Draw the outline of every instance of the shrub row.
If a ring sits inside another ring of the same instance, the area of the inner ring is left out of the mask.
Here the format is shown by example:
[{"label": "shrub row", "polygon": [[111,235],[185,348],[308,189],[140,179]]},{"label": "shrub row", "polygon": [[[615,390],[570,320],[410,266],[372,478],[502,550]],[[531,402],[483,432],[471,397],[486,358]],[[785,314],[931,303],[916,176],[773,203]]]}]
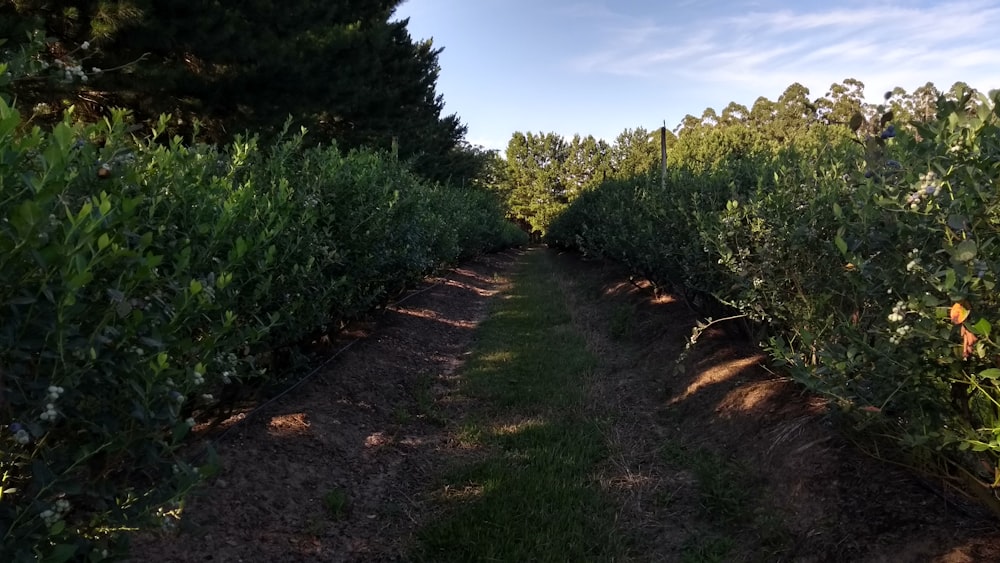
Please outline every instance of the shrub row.
[{"label": "shrub row", "polygon": [[881,136],[853,141],[833,127],[816,127],[803,142],[772,155],[759,154],[731,160],[709,171],[673,170],[665,191],[649,177],[608,183],[578,199],[550,228],[550,243],[626,262],[636,271],[687,296],[696,307],[704,304],[715,318],[733,316],[754,321],[775,362],[812,390],[828,396],[864,436],[890,437],[903,460],[989,499],[1000,481],[1000,356],[994,327],[1000,320],[1000,302],[996,289],[1000,268],[1000,112],[997,98],[939,99],[937,121],[889,130]]},{"label": "shrub row", "polygon": [[122,552],[119,530],[141,526],[194,485],[205,470],[185,463],[176,453],[199,413],[215,404],[221,388],[273,377],[273,351],[371,309],[435,268],[467,256],[524,242],[524,234],[504,220],[499,202],[483,192],[426,184],[389,156],[362,151],[341,154],[335,147],[304,147],[302,133],[262,147],[255,138],[244,138],[226,147],[183,144],[180,139],[161,139],[167,118],[148,140],[132,138],[122,113],[100,124],[74,124],[70,115],[50,132],[30,127],[15,108],[0,99],[0,535],[4,561],[100,560]]}]

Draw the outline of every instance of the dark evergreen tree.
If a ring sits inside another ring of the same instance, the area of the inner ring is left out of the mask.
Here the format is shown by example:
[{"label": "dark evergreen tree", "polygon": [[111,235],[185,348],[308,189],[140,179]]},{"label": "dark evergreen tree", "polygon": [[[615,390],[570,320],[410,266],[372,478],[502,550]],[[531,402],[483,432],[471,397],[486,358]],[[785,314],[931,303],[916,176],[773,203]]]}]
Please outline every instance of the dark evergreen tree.
[{"label": "dark evergreen tree", "polygon": [[27,103],[69,101],[86,117],[95,117],[115,106],[130,108],[138,120],[154,121],[160,113],[171,113],[177,133],[190,134],[196,121],[201,122],[201,139],[224,141],[245,130],[274,134],[291,118],[293,126],[306,125],[314,142],[335,141],[344,148],[366,146],[388,150],[394,146],[400,158],[411,161],[418,172],[435,180],[465,180],[481,170],[484,160],[462,143],[466,130],[456,115],[442,116],[443,98],[435,92],[440,51],[430,40],[414,41],[408,33],[406,20],[391,20],[400,0],[220,0],[194,3],[169,0],[16,0],[0,4],[0,36],[19,42],[29,30],[40,29],[53,40],[49,55],[57,58],[87,42],[85,68],[120,69],[90,76],[88,82],[73,81],[39,89],[37,83],[25,84],[14,94]]}]

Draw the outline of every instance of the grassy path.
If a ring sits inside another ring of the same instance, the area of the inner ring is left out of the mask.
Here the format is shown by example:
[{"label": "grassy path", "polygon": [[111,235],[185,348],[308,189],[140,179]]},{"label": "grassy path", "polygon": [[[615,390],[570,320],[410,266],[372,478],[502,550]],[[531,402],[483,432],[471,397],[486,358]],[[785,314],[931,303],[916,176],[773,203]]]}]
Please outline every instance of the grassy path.
[{"label": "grassy path", "polygon": [[177,527],[133,536],[131,562],[273,561],[278,562],[621,561],[707,563],[773,561],[898,563],[1000,561],[1000,533],[993,522],[943,505],[919,483],[899,470],[862,456],[831,432],[822,404],[789,381],[759,368],[760,351],[732,339],[721,328],[704,332],[679,371],[675,363],[697,319],[681,303],[608,264],[538,249],[482,258],[455,269],[346,338],[361,338],[321,375],[247,420],[218,445],[222,466],[216,477],[188,498]]},{"label": "grassy path", "polygon": [[585,406],[589,380],[597,361],[587,350],[585,339],[575,329],[549,257],[542,250],[528,252],[507,293],[497,301],[491,317],[479,327],[473,353],[465,368],[464,394],[478,403],[474,417],[465,421],[461,434],[462,441],[481,452],[474,461],[450,471],[441,487],[445,514],[422,530],[418,559],[426,561],[607,561],[619,559],[624,549],[614,534],[615,505],[596,482],[595,471],[608,454],[601,428],[602,422],[589,417]]}]

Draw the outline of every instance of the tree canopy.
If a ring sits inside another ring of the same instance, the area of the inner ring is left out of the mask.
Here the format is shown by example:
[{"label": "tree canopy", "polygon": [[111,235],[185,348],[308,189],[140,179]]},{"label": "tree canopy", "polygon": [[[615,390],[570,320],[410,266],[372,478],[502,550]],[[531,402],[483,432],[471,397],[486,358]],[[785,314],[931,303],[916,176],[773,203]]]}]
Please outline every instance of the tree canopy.
[{"label": "tree canopy", "polygon": [[436,90],[440,49],[429,40],[414,41],[407,29],[408,21],[391,19],[402,0],[221,0],[194,3],[169,0],[15,0],[0,5],[0,37],[8,37],[15,47],[31,30],[40,29],[49,37],[48,55],[57,58],[74,50],[85,59],[85,69],[104,69],[89,75],[90,80],[48,84],[28,83],[15,88],[15,94],[26,103],[73,104],[85,115],[99,116],[112,107],[130,108],[137,120],[154,121],[161,113],[171,113],[178,133],[190,134],[197,120],[202,140],[224,141],[247,130],[266,134],[279,131],[290,117],[294,126],[306,126],[315,142],[335,141],[344,148],[364,146],[398,151],[399,158],[412,161],[417,172],[437,180],[465,180],[479,171],[484,158],[464,143],[465,127],[456,115],[442,115],[444,102]]},{"label": "tree canopy", "polygon": [[[668,169],[683,169],[698,174],[722,170],[741,181],[752,182],[754,178],[741,176],[740,170],[751,171],[753,160],[792,147],[821,143],[857,141],[859,150],[866,146],[865,139],[880,136],[887,111],[896,127],[911,127],[910,123],[933,119],[940,92],[930,82],[909,94],[899,87],[887,93],[881,105],[865,102],[865,86],[860,80],[849,78],[831,85],[823,97],[811,98],[810,90],[800,83],[793,83],[774,101],[762,96],[749,107],[732,102],[719,112],[708,107],[697,117],[689,113],[667,137]],[[606,180],[649,176],[652,181],[660,160],[659,134],[641,127],[625,130],[611,143],[589,136],[576,135],[569,141],[555,133],[514,133],[507,147],[505,160],[494,162],[491,183],[507,199],[510,215],[529,231],[544,233],[552,219],[563,211],[575,198]],[[956,83],[944,96],[954,100],[970,90],[965,83]]]}]

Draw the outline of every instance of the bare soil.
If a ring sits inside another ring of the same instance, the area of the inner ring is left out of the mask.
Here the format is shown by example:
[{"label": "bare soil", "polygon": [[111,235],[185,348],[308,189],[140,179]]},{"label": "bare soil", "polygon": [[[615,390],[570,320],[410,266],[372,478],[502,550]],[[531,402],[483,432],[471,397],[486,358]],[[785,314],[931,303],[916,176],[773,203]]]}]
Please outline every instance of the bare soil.
[{"label": "bare soil", "polygon": [[[660,295],[616,266],[539,249],[556,262],[576,326],[601,362],[593,377],[590,409],[605,421],[611,456],[596,477],[620,505],[617,529],[629,538],[631,560],[678,561],[691,553],[691,542],[706,534],[730,533],[735,545],[725,560],[760,561],[980,562],[1000,560],[1000,532],[995,521],[970,503],[937,492],[917,476],[862,455],[834,430],[824,402],[762,367],[762,353],[720,329],[704,333],[679,374],[673,369],[696,319],[682,302]],[[330,344],[330,352],[342,351],[316,376],[266,408],[236,417],[227,424],[237,424],[216,447],[222,460],[221,472],[190,497],[177,529],[134,537],[132,561],[334,561],[406,561],[421,525],[436,515],[441,473],[474,455],[455,437],[459,421],[476,405],[463,400],[458,388],[462,362],[474,342],[476,325],[488,314],[490,300],[500,292],[519,255],[515,252],[479,258],[436,278],[368,325],[349,332]],[[712,451],[740,468],[752,501],[754,526],[715,523],[706,518],[693,474],[664,455],[665,445]]]}]

